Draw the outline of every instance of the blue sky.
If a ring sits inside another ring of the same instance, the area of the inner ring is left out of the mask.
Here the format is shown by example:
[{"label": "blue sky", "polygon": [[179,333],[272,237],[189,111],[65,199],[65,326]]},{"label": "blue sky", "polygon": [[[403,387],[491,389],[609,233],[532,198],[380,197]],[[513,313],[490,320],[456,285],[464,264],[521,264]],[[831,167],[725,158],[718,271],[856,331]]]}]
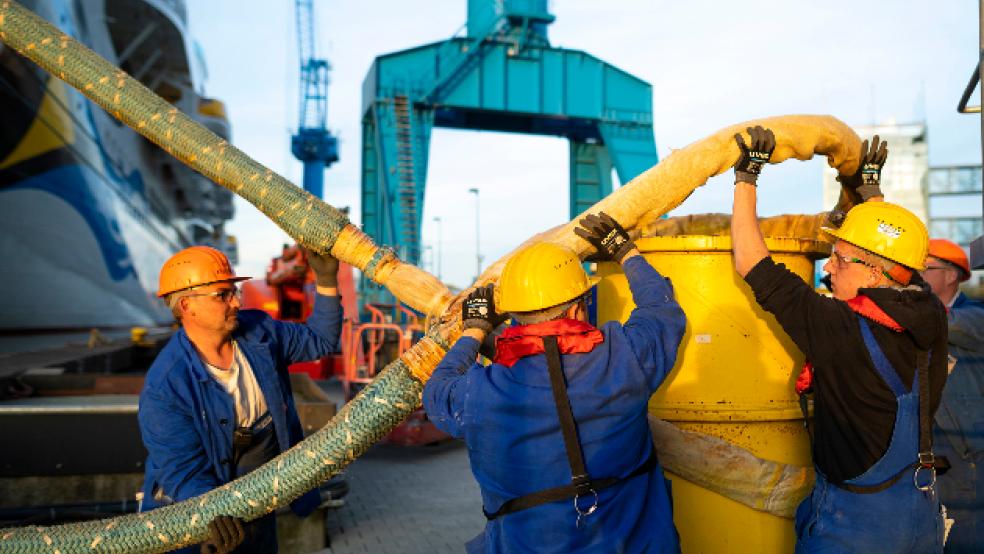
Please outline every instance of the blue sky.
[{"label": "blue sky", "polygon": [[[653,84],[654,133],[660,157],[735,122],[773,115],[804,113],[831,114],[854,126],[887,120],[928,122],[930,164],[981,163],[980,129],[977,117],[957,114],[955,107],[975,63],[978,40],[977,3],[969,0],[923,1],[685,1],[555,0],[550,7],[557,20],[548,30],[553,45],[584,50]],[[481,189],[481,245],[486,265],[532,234],[567,220],[568,143],[560,138],[434,129],[424,215],[424,244],[438,250],[438,227],[432,218],[441,217],[441,275],[448,284],[467,286],[475,275],[475,203],[470,187]],[[188,3],[192,32],[201,44],[210,70],[206,92],[225,101],[232,121],[234,143],[260,161],[299,185],[302,167],[289,153],[289,138],[297,119],[297,70],[293,2],[214,0]],[[326,171],[325,198],[332,205],[352,207],[352,220],[359,221],[361,83],[375,56],[450,37],[465,21],[465,0],[362,0],[316,0],[318,51],[334,65],[329,95],[329,126],[339,138],[341,160]],[[760,213],[813,213],[829,207],[821,206],[821,159],[769,167],[760,187]],[[240,272],[260,276],[286,236],[248,203],[237,201],[237,215],[228,229],[240,239]],[[730,211],[731,175],[724,175],[698,190],[674,214]],[[439,273],[429,256],[424,267]]]}]

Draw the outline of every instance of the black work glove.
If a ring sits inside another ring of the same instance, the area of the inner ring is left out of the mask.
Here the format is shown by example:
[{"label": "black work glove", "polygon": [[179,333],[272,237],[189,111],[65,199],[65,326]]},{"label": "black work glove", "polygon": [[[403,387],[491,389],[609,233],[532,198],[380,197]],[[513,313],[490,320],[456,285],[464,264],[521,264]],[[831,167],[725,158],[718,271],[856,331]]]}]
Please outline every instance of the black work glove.
[{"label": "black work glove", "polygon": [[493,283],[474,289],[466,298],[462,304],[462,315],[463,329],[477,328],[482,330],[486,333],[490,333],[508,318],[495,312],[493,292],[494,288]]},{"label": "black work glove", "polygon": [[854,191],[859,195],[862,201],[866,201],[875,196],[883,196],[880,186],[880,173],[888,157],[887,142],[881,141],[879,136],[875,134],[870,145],[867,139],[863,141],[861,148],[858,169],[854,175],[848,176],[839,176],[838,179],[844,187]]},{"label": "black work glove", "polygon": [[201,544],[200,554],[226,554],[232,551],[244,540],[245,534],[242,522],[240,519],[229,516],[216,516],[208,525],[209,534],[207,539]]},{"label": "black work glove", "polygon": [[308,264],[315,273],[317,286],[326,287],[337,287],[338,283],[337,274],[339,265],[339,261],[329,253],[319,254],[309,249],[301,247],[304,253]]},{"label": "black work glove", "polygon": [[736,182],[744,182],[757,185],[757,178],[763,166],[768,163],[775,148],[776,144],[774,133],[770,129],[766,129],[760,126],[746,128],[750,136],[751,146],[746,145],[740,132],[735,134],[735,139],[739,147],[741,154],[734,166]]},{"label": "black work glove", "polygon": [[597,252],[595,259],[603,261],[609,260],[621,263],[625,255],[630,251],[636,248],[635,244],[621,225],[605,212],[600,211],[598,215],[590,214],[578,222],[580,226],[574,229],[575,234],[592,244],[596,248]]}]

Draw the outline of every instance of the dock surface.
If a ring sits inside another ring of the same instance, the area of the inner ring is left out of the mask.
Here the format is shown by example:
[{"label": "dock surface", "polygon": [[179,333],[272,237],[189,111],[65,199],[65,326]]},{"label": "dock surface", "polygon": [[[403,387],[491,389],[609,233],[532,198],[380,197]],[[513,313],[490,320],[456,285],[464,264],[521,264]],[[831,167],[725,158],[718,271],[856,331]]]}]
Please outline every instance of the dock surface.
[{"label": "dock surface", "polygon": [[396,553],[407,554],[464,553],[464,543],[477,535],[485,526],[479,489],[470,470],[466,447],[462,441],[449,441],[438,445],[406,447],[390,445],[376,445],[347,468],[347,478],[351,488],[343,506],[327,513],[331,554]]}]

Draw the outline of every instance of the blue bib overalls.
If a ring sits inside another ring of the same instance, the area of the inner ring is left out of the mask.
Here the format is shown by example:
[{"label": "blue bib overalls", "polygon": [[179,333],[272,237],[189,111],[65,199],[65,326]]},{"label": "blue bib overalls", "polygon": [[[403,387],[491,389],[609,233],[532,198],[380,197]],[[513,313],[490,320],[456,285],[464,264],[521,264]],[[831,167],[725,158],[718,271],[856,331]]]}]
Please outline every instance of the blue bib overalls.
[{"label": "blue bib overalls", "polygon": [[[269,411],[256,421],[250,428],[250,442],[240,449],[236,447],[236,478],[241,477],[253,471],[278,455],[279,451],[276,434]],[[245,554],[258,553],[273,554],[278,552],[275,511],[254,520],[244,523],[245,536],[243,541],[231,554]]]},{"label": "blue bib overalls", "polygon": [[[943,529],[939,498],[934,486],[926,486],[930,480],[929,472],[921,472],[918,483],[929,490],[919,490],[915,484],[915,469],[910,468],[894,484],[883,490],[869,494],[851,492],[828,481],[820,471],[816,470],[816,482],[812,493],[801,503],[796,512],[797,554],[816,553],[942,553]],[[865,345],[880,376],[895,394],[898,406],[893,432],[888,449],[882,457],[862,475],[846,481],[848,485],[873,486],[887,482],[919,458],[919,372],[915,373],[911,390],[907,391],[897,374],[875,340],[867,321],[859,315],[860,326]]]}]

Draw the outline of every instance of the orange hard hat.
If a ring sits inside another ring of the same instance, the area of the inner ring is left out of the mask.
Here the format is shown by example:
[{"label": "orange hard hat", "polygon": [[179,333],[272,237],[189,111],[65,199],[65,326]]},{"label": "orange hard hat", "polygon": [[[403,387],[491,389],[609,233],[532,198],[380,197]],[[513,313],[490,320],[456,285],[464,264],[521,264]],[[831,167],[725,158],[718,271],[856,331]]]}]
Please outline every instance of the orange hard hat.
[{"label": "orange hard hat", "polygon": [[237,277],[234,272],[226,255],[216,249],[206,246],[192,246],[181,251],[172,256],[163,266],[160,271],[158,297],[163,297],[171,293],[199,286],[220,282],[236,282],[250,279],[250,277]]},{"label": "orange hard hat", "polygon": [[944,239],[930,239],[928,249],[928,255],[953,264],[961,269],[961,281],[965,281],[969,279],[971,274],[968,257],[962,248],[954,242]]}]

